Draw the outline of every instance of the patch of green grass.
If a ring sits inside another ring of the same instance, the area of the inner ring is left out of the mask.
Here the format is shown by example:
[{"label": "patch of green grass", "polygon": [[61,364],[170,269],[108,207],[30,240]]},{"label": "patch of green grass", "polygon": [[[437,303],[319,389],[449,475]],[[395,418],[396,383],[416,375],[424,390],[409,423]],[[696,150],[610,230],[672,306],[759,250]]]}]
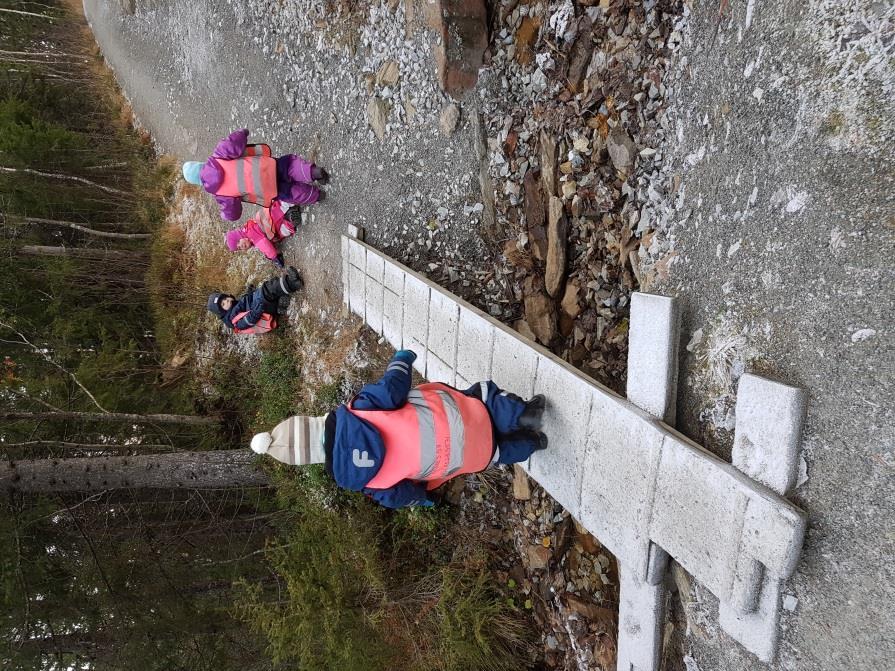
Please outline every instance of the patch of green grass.
[{"label": "patch of green grass", "polygon": [[397,668],[396,653],[368,615],[381,605],[383,590],[383,576],[373,529],[335,511],[300,498],[292,502],[300,512],[285,535],[268,545],[266,558],[281,580],[280,585],[266,591],[258,585],[241,584],[242,595],[235,608],[236,615],[248,624],[253,631],[266,637],[269,653],[274,663],[305,669],[329,669],[335,671],[376,671]]},{"label": "patch of green grass", "polygon": [[440,664],[437,668],[447,671],[459,671],[469,669],[479,669],[483,671],[508,671],[519,668],[518,652],[525,644],[525,634],[521,619],[516,616],[515,609],[509,606],[493,585],[493,578],[484,569],[476,571],[449,568],[442,571],[441,593],[435,610]]},{"label": "patch of green grass", "polygon": [[845,115],[837,109],[826,116],[820,127],[820,132],[825,135],[830,136],[834,136],[840,134],[845,125]]},{"label": "patch of green grass", "polygon": [[244,583],[234,612],[255,632],[266,637],[273,662],[296,668],[321,668],[341,670],[454,671],[473,669],[500,671],[524,668],[524,653],[527,648],[523,613],[509,604],[490,573],[486,554],[468,540],[472,536],[452,533],[449,509],[388,511],[374,505],[358,494],[339,490],[321,468],[276,468],[277,504],[289,512],[281,521],[281,531],[266,551],[266,559],[278,577],[278,586],[268,590]]},{"label": "patch of green grass", "polygon": [[252,377],[257,397],[257,412],[254,423],[266,430],[293,414],[297,414],[296,398],[300,382],[299,371],[300,361],[290,340],[279,333],[275,332],[267,337],[266,347],[262,354],[256,372]]}]

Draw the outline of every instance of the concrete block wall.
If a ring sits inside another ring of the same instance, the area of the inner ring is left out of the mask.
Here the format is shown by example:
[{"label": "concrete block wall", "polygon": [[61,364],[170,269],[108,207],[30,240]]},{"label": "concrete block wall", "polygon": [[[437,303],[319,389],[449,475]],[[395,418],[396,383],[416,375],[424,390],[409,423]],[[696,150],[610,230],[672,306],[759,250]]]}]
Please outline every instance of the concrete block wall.
[{"label": "concrete block wall", "polygon": [[[760,608],[767,595],[760,585],[787,578],[795,568],[805,529],[805,514],[770,489],[712,455],[646,411],[584,375],[558,357],[420,275],[353,238],[345,238],[348,263],[343,265],[344,292],[350,309],[397,348],[413,349],[418,356],[415,366],[423,376],[461,387],[490,377],[500,386],[524,397],[543,392],[549,401],[544,424],[552,447],[534,455],[525,468],[559,502],[615,554],[638,586],[660,583],[666,551],[700,582],[738,613],[743,607]],[[671,400],[665,390],[658,396],[643,388],[649,409],[666,417]],[[659,361],[669,384],[676,374],[672,367],[674,347],[667,338]]]}]

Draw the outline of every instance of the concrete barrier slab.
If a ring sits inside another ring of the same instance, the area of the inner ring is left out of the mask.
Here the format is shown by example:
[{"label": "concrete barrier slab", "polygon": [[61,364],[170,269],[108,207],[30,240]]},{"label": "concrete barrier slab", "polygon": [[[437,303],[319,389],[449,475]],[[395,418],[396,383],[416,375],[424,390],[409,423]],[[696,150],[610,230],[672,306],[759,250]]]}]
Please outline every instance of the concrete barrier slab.
[{"label": "concrete barrier slab", "polygon": [[[432,290],[430,298],[427,346],[431,354],[435,355],[451,372],[452,377],[457,355],[457,339],[459,312],[459,307],[455,300],[438,291]],[[452,380],[449,384],[453,384]]]},{"label": "concrete barrier slab", "polygon": [[405,272],[399,267],[392,263],[385,263],[383,275],[383,283],[386,288],[403,298],[405,278]]},{"label": "concrete barrier slab", "polygon": [[649,533],[651,538],[669,553],[686,571],[698,576],[701,583],[720,598],[727,598],[731,591],[744,515],[748,504],[748,497],[719,462],[675,436],[667,436],[664,442],[658,475],[655,499]]},{"label": "concrete barrier slab", "polygon": [[366,306],[366,291],[365,287],[366,275],[363,269],[350,264],[349,273],[349,307],[351,311],[362,319],[365,319],[366,314],[365,310]]},{"label": "concrete barrier slab", "polygon": [[454,386],[458,389],[462,391],[467,389],[478,382],[480,382],[483,380],[477,380],[471,381],[463,377],[456,373]]},{"label": "concrete barrier slab", "polygon": [[342,284],[342,296],[344,304],[347,306],[349,305],[349,276],[350,272],[349,249],[349,244],[348,239],[343,235],[340,239],[341,247],[341,262],[342,272],[341,276]]},{"label": "concrete barrier slab", "polygon": [[591,415],[582,470],[580,522],[594,534],[631,572],[633,580],[646,581],[650,541],[648,530],[651,517],[659,462],[665,435],[661,427],[640,409],[607,391],[595,390],[593,394]]},{"label": "concrete barrier slab", "polygon": [[751,374],[744,374],[739,381],[736,405],[736,421],[732,460],[735,466],[750,477],[766,485],[776,492],[784,494],[793,488],[797,475],[799,451],[803,421],[805,416],[807,395],[804,390],[776,382]]},{"label": "concrete barrier slab", "polygon": [[397,350],[403,349],[402,331],[403,309],[403,286],[400,294],[395,293],[387,288],[385,288],[383,294],[382,317],[383,327],[382,334],[391,345]]},{"label": "concrete barrier slab", "polygon": [[636,292],[631,296],[631,302],[626,396],[629,400],[653,416],[673,425],[675,420],[678,362],[678,352],[680,316],[676,300],[672,298]]},{"label": "concrete barrier slab", "polygon": [[661,646],[655,643],[661,642],[664,625],[664,611],[665,589],[664,584],[654,585],[637,579],[626,566],[620,565],[619,629],[617,667],[618,671],[651,671],[659,668]]},{"label": "concrete barrier slab", "polygon": [[383,285],[368,274],[365,279],[365,285],[366,321],[369,327],[377,333],[381,335],[383,332],[383,294],[384,290]]},{"label": "concrete barrier slab", "polygon": [[805,514],[767,489],[752,482],[729,464],[719,460],[677,434],[666,436],[663,448],[649,537],[663,548],[721,600],[733,599],[735,584],[745,585],[747,576],[738,575],[738,571],[746,570],[754,576],[754,567],[746,559],[752,559],[761,563],[766,571],[778,578],[784,578],[791,573],[800,552],[805,529]]},{"label": "concrete barrier slab", "polygon": [[491,323],[476,312],[461,305],[459,314],[458,329],[458,355],[456,365],[457,376],[476,382],[491,379],[492,351],[495,327]]},{"label": "concrete barrier slab", "polygon": [[[618,557],[623,569],[622,626],[619,661],[630,665],[626,671],[649,671],[659,639],[654,604],[660,600],[662,576],[668,553],[720,599],[724,626],[760,656],[773,653],[781,579],[795,569],[805,531],[805,514],[780,496],[709,453],[633,404],[576,372],[538,346],[407,269],[383,257],[382,274],[368,257],[383,255],[354,240],[347,241],[346,293],[351,307],[375,327],[379,311],[384,334],[394,325],[389,342],[417,352],[416,370],[462,388],[488,377],[505,389],[528,399],[536,390],[547,395],[549,406],[544,422],[551,448],[536,454],[526,467],[547,491]],[[769,421],[760,407],[738,409],[738,466],[759,472],[768,459],[756,458],[755,445],[795,444],[792,411],[800,409],[799,396],[784,386],[776,397],[757,384],[758,394],[790,408],[788,415]],[[635,383],[631,391],[645,409],[667,416],[668,395]],[[663,322],[674,323],[667,301],[639,297],[631,327],[636,330],[655,326],[643,318],[643,301],[666,310]],[[670,347],[662,347],[658,377],[670,383]],[[764,482],[780,487],[786,484],[771,467]],[[741,388],[743,403],[750,404],[749,386]],[[381,291],[381,305],[374,297]]]},{"label": "concrete barrier slab", "polygon": [[543,431],[550,441],[548,449],[534,453],[529,462],[529,473],[559,502],[575,517],[579,517],[582,464],[584,459],[588,427],[591,410],[592,386],[548,357],[539,355],[534,392],[544,394],[547,400],[547,407],[544,414]]},{"label": "concrete barrier slab", "polygon": [[512,335],[499,327],[494,327],[494,333],[491,372],[491,379],[501,388],[512,392],[526,399],[533,395],[535,373],[538,363],[538,353],[529,347],[522,346],[518,336]]},{"label": "concrete barrier slab", "polygon": [[403,323],[402,332],[403,347],[413,351],[418,355],[413,367],[425,376],[427,352],[428,319],[430,292],[429,286],[411,274],[407,274],[405,278]]},{"label": "concrete barrier slab", "polygon": [[807,523],[804,513],[790,506],[782,506],[778,504],[779,499],[772,496],[763,497],[752,494],[743,521],[741,552],[747,556],[760,562],[770,574],[782,579],[790,577],[795,570],[800,556]]},{"label": "concrete barrier slab", "polygon": [[349,250],[349,258],[350,264],[362,270],[366,271],[366,248],[354,239],[348,238]]},{"label": "concrete barrier slab", "polygon": [[455,376],[453,368],[447,364],[432,352],[430,350],[427,354],[426,372],[425,377],[432,382],[441,382],[453,386],[455,383]]},{"label": "concrete barrier slab", "polygon": [[719,623],[724,630],[765,663],[770,663],[776,655],[779,633],[781,581],[765,574],[763,581],[757,607],[753,612],[744,612],[736,610],[728,603],[723,601],[719,603]]}]

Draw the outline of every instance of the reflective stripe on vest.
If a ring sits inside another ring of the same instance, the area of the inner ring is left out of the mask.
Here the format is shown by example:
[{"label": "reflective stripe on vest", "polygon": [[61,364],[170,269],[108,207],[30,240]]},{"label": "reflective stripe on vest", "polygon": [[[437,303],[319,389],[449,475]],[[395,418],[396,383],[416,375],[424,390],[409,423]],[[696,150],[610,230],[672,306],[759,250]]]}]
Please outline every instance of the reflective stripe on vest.
[{"label": "reflective stripe on vest", "polygon": [[240,334],[263,334],[272,331],[277,325],[275,317],[267,313],[262,313],[262,315],[256,323],[247,329],[240,329],[236,327],[240,319],[249,314],[247,310],[234,316],[231,321],[234,327],[234,332]]},{"label": "reflective stripe on vest", "polygon": [[348,407],[349,411],[373,425],[379,433],[385,447],[385,458],[377,474],[368,483],[368,488],[387,489],[403,479],[441,481],[460,474],[480,471],[487,467],[493,455],[493,433],[490,418],[484,405],[479,401],[443,384],[426,383],[410,391],[406,405],[396,410],[361,411]]},{"label": "reflective stripe on vest", "polygon": [[224,178],[221,185],[215,195],[233,197],[238,197],[245,201],[268,207],[277,195],[276,160],[268,156],[258,155],[232,159],[217,159],[224,173]]},{"label": "reflective stripe on vest", "polygon": [[248,144],[247,143],[244,156],[253,156],[257,155],[270,156],[272,155],[269,145],[262,143],[256,144]]},{"label": "reflective stripe on vest", "polygon": [[273,242],[279,242],[279,237],[275,229],[269,208],[263,208],[252,218],[257,224],[267,239]]}]

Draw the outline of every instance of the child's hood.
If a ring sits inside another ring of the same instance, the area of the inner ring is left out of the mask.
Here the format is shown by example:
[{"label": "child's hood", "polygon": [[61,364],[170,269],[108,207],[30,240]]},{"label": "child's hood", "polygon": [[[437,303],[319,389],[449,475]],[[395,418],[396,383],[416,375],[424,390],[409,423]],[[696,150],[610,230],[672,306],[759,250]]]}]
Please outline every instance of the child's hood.
[{"label": "child's hood", "polygon": [[203,188],[208,192],[215,194],[224,182],[224,172],[217,159],[212,157],[208,159],[201,169],[199,173]]},{"label": "child's hood", "polygon": [[371,425],[350,412],[343,404],[335,410],[336,421],[335,436],[331,457],[333,476],[338,486],[355,491],[361,491],[378,472],[384,460],[385,448],[379,432]]},{"label": "child's hood", "polygon": [[[235,297],[229,294],[218,292],[214,292],[208,297],[207,304],[207,309],[213,314],[225,321],[230,312],[232,312],[235,306]],[[224,299],[230,297],[234,302],[234,307],[231,307],[230,310],[225,311],[221,304]]]},{"label": "child's hood", "polygon": [[242,239],[252,239],[246,233],[244,228],[230,229],[225,235],[225,242],[228,248],[231,252],[235,252],[238,248],[239,241]]}]

